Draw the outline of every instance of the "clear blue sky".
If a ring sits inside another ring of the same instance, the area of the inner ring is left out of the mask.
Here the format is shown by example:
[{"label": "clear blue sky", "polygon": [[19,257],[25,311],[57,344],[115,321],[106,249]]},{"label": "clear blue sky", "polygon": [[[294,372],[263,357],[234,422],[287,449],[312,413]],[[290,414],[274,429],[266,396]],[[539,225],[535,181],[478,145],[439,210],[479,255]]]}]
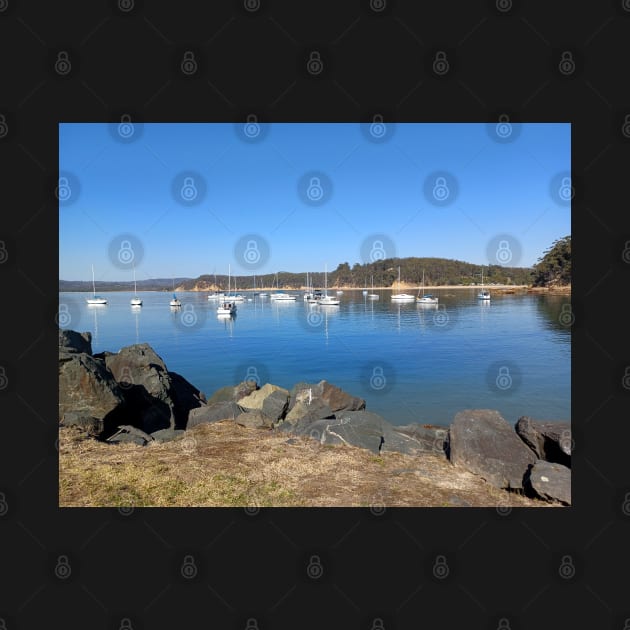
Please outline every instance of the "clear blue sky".
[{"label": "clear blue sky", "polygon": [[[91,280],[91,263],[95,266],[97,280],[131,280],[131,271],[111,263],[111,241],[121,234],[131,234],[134,247],[140,242],[144,251],[136,271],[138,279],[227,273],[229,263],[233,274],[272,273],[279,271],[323,271],[325,263],[331,271],[341,262],[365,262],[366,243],[373,234],[385,234],[387,255],[452,258],[487,266],[489,243],[506,234],[521,252],[518,266],[532,266],[554,240],[571,233],[570,206],[554,196],[562,175],[570,173],[570,124],[524,124],[506,141],[494,141],[491,128],[483,124],[394,124],[385,142],[370,142],[369,126],[356,124],[270,124],[254,138],[243,137],[240,124],[146,124],[135,129],[134,141],[120,142],[116,124],[60,124],[60,172],[73,190],[69,201],[59,204],[60,279]],[[268,256],[261,239],[259,269],[249,268],[233,250],[240,238],[249,234],[264,238],[270,247]],[[323,204],[310,206],[298,182],[309,172],[323,172]],[[430,193],[440,172],[448,173],[449,205],[435,204]],[[196,206],[178,196],[186,173],[195,173]]]}]

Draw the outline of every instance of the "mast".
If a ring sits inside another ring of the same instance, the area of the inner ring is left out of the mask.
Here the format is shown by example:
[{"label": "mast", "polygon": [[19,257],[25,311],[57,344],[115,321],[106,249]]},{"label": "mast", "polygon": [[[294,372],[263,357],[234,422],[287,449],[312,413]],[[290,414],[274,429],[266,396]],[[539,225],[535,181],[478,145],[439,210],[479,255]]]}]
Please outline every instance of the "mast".
[{"label": "mast", "polygon": [[94,268],[92,263],[92,268],[93,286],[93,295],[94,299],[96,297],[95,290],[95,285],[94,272]]}]

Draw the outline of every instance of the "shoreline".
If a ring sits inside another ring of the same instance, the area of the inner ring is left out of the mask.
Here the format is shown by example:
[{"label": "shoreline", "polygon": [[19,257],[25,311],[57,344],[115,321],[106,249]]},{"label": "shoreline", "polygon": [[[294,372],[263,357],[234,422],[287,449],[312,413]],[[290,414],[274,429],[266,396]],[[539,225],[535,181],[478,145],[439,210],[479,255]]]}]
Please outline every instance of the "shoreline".
[{"label": "shoreline", "polygon": [[[571,293],[571,285],[550,287],[535,287],[527,285],[496,284],[498,285],[484,285],[484,288],[490,291],[514,291],[530,293]],[[279,289],[275,288],[259,287],[261,288],[235,289],[231,290],[232,293],[239,293],[250,294],[255,292],[296,291],[305,292],[307,287],[291,288],[282,287]],[[479,290],[482,285],[433,285],[424,287],[426,293],[434,290]],[[401,283],[399,287],[386,286],[369,288],[369,292],[374,291],[419,290],[416,285]],[[197,288],[185,289],[176,286],[175,293],[196,293],[226,292],[225,290],[210,288]],[[363,287],[352,287],[342,286],[340,287],[331,287],[329,291],[360,291],[367,290]],[[138,291],[138,293],[173,293],[173,289],[147,289]],[[129,290],[100,290],[101,293],[128,293],[132,291],[131,287]],[[68,293],[89,294],[91,291],[59,291],[59,293]]]}]

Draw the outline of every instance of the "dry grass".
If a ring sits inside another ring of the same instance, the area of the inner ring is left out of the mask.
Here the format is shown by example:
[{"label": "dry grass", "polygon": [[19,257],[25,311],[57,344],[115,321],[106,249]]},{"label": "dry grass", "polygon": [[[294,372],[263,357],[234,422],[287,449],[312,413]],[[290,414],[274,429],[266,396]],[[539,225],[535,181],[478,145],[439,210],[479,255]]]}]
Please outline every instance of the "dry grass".
[{"label": "dry grass", "polygon": [[455,467],[436,454],[413,457],[397,453],[384,453],[382,457],[355,447],[322,445],[309,438],[293,438],[295,443],[287,444],[288,436],[275,434],[267,430],[244,428],[230,421],[198,425],[179,440],[142,447],[129,444],[110,445],[85,438],[74,428],[60,428],[60,507],[134,507],[275,506],[346,507],[395,506],[442,507],[467,505],[474,506],[544,506],[548,504],[493,488],[474,475]]}]

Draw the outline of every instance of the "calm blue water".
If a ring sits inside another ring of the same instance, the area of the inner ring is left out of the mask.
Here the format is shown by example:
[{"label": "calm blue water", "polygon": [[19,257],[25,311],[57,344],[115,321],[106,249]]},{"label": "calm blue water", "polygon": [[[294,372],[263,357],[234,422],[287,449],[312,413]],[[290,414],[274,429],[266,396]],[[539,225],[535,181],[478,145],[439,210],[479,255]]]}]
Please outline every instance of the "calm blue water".
[{"label": "calm blue water", "polygon": [[379,291],[379,301],[367,300],[360,291],[345,291],[338,307],[310,306],[303,301],[301,292],[296,303],[280,303],[257,297],[239,304],[235,319],[217,317],[216,303],[208,301],[205,293],[179,293],[183,308],[170,309],[171,292],[140,292],[144,305],[140,308],[130,307],[131,292],[105,293],[107,306],[90,306],[85,303],[86,293],[60,293],[60,326],[93,333],[93,351],[117,351],[123,346],[147,341],[164,360],[169,370],[180,373],[209,396],[218,388],[252,378],[290,388],[298,381],[317,382],[323,378],[367,400],[367,407],[395,424],[418,422],[448,425],[457,411],[468,408],[496,408],[512,424],[523,414],[542,419],[570,420],[570,327],[565,326],[570,296],[494,295],[490,304],[475,300],[475,289],[433,290],[440,299],[439,307],[391,302],[389,291]]}]

